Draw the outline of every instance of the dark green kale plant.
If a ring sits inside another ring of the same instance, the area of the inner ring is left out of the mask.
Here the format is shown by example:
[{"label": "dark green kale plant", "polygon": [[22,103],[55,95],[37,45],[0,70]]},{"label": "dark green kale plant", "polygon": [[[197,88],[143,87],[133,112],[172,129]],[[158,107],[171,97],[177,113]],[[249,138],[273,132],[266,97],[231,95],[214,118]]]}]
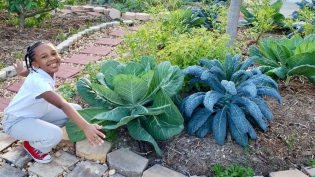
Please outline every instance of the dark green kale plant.
[{"label": "dark green kale plant", "polygon": [[191,76],[190,86],[196,83],[204,83],[212,89],[206,92],[199,92],[188,96],[180,103],[179,108],[187,124],[187,130],[189,135],[195,135],[199,137],[203,137],[208,133],[212,131],[216,141],[219,145],[223,145],[228,130],[237,143],[244,147],[248,145],[248,136],[256,140],[256,133],[252,125],[256,125],[266,133],[268,127],[267,120],[273,120],[273,116],[263,98],[266,95],[274,97],[281,103],[281,98],[277,91],[278,86],[276,82],[268,76],[262,73],[258,68],[248,69],[258,57],[252,57],[240,63],[241,56],[236,55],[233,57],[227,54],[224,65],[217,60],[200,59],[200,66],[190,66],[184,70],[184,74]]}]

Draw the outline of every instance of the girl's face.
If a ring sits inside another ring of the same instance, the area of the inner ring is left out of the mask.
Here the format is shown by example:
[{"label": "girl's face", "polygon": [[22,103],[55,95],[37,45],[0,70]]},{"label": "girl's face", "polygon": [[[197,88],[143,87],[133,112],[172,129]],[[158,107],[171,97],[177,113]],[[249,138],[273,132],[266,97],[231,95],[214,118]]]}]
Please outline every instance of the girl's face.
[{"label": "girl's face", "polygon": [[53,77],[54,73],[58,71],[61,61],[60,57],[57,51],[53,45],[54,44],[49,43],[45,43],[40,45],[34,49],[34,59],[36,59],[32,62],[32,66],[36,68],[40,68],[46,72],[52,77]]}]

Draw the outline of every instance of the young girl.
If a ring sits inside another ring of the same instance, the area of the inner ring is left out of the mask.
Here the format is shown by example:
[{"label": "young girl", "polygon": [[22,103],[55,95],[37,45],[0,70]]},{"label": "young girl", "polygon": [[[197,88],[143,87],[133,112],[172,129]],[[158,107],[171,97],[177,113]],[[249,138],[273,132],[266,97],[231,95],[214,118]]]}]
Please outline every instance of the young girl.
[{"label": "young girl", "polygon": [[4,111],[4,117],[2,121],[3,129],[5,133],[14,138],[24,141],[23,145],[26,151],[33,157],[36,162],[47,163],[53,161],[49,153],[53,147],[57,145],[63,137],[61,127],[65,126],[68,117],[78,126],[82,129],[91,145],[97,144],[101,145],[105,136],[100,130],[102,127],[98,125],[88,123],[85,119],[80,116],[76,110],[81,109],[79,105],[69,103],[54,91],[55,81],[55,74],[58,70],[61,62],[61,59],[55,47],[52,43],[46,41],[44,42],[38,42],[27,48],[27,54],[25,55],[26,69],[22,71],[22,65],[18,62],[14,65],[19,75],[23,76],[27,76],[22,86],[19,91]]}]

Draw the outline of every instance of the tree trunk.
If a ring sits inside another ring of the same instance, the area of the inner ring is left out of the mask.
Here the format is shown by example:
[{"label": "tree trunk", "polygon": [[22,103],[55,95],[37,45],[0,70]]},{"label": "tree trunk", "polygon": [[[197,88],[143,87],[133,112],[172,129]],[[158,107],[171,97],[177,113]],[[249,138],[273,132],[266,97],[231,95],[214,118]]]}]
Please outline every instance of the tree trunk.
[{"label": "tree trunk", "polygon": [[230,35],[229,47],[234,45],[235,39],[236,39],[238,24],[238,20],[239,18],[242,1],[243,0],[231,0],[230,6],[229,9],[228,19],[227,24],[226,33]]},{"label": "tree trunk", "polygon": [[24,13],[20,13],[19,16],[20,23],[19,26],[21,30],[23,30],[25,26],[25,17]]}]

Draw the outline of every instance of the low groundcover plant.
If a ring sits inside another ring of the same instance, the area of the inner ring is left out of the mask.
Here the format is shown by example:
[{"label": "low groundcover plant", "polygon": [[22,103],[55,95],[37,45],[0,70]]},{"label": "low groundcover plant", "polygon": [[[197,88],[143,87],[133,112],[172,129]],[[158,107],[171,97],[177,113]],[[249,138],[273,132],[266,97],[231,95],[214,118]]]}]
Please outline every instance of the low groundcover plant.
[{"label": "low groundcover plant", "polygon": [[[120,127],[126,125],[130,134],[134,139],[149,142],[153,145],[157,153],[161,156],[162,152],[154,139],[165,140],[179,133],[183,130],[183,118],[179,111],[171,99],[181,88],[183,83],[184,75],[178,66],[173,66],[168,62],[163,62],[157,65],[153,59],[148,57],[142,57],[139,63],[135,62],[131,62],[127,64],[121,64],[115,61],[108,61],[101,66],[101,71],[96,77],[99,83],[91,83],[88,79],[82,78],[77,82],[77,91],[85,102],[93,107],[77,111],[88,121],[102,125],[104,130],[112,130]],[[66,125],[66,129],[68,133],[70,140],[74,142],[81,140],[85,138],[83,131],[76,126],[73,122],[69,120]]]},{"label": "low groundcover plant", "polygon": [[223,145],[228,129],[232,136],[240,145],[244,147],[248,145],[248,134],[252,139],[256,139],[256,133],[252,125],[258,125],[265,133],[267,130],[267,119],[273,120],[273,116],[262,97],[262,96],[267,95],[277,98],[279,103],[283,102],[277,91],[277,83],[268,76],[262,74],[260,70],[256,68],[247,70],[258,57],[252,57],[242,62],[239,62],[241,56],[235,55],[232,59],[232,55],[227,55],[225,61],[225,65],[223,65],[217,60],[200,59],[201,66],[190,66],[184,70],[184,74],[192,76],[190,84],[201,83],[205,84],[212,89],[206,92],[198,92],[184,98],[178,107],[184,116],[184,118],[188,125],[187,130],[190,135],[196,134],[199,137],[203,137],[212,130],[216,141],[219,145]]}]

